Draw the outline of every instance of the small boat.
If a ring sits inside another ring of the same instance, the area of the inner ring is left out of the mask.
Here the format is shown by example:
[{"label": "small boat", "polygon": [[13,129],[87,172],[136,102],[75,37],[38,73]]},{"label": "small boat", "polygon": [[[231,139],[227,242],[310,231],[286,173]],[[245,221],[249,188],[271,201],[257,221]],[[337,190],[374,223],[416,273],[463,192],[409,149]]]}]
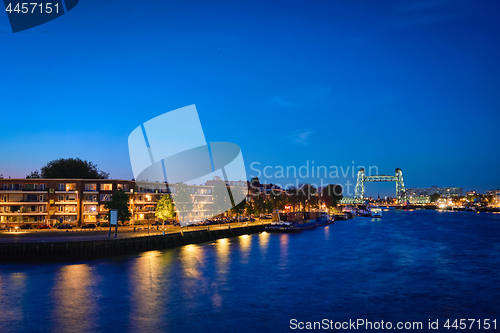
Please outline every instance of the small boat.
[{"label": "small boat", "polygon": [[371,207],[370,209],[371,215],[371,217],[376,218],[381,218],[382,216],[382,209],[378,207]]},{"label": "small boat", "polygon": [[311,229],[332,223],[325,212],[296,212],[287,214],[281,213],[274,213],[272,217],[273,218],[273,222],[265,227],[265,230],[271,232],[299,232],[303,230]]}]

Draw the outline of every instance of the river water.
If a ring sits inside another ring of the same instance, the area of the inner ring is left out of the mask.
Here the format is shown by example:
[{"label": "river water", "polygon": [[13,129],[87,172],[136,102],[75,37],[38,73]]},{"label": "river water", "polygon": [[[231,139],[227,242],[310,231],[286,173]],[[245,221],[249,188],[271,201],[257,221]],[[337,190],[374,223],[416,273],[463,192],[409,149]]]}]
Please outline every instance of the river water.
[{"label": "river water", "polygon": [[[428,322],[438,320],[441,326],[448,319],[497,319],[497,330],[500,330],[500,214],[484,213],[386,210],[382,219],[358,218],[295,234],[254,234],[161,251],[152,251],[136,255],[84,262],[30,265],[14,264],[0,266],[0,332],[290,332],[290,321],[309,322],[327,319],[336,322],[363,319],[373,322],[423,322],[423,330],[406,330],[427,332]],[[438,331],[458,331],[441,327]],[[480,331],[475,327],[466,331]]]}]

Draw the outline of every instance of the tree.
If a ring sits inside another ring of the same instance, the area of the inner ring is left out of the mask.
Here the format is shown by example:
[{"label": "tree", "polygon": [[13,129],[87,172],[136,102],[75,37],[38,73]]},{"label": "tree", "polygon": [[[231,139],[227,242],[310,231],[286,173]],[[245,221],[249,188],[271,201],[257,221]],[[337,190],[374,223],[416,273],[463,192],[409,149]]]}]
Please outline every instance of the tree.
[{"label": "tree", "polygon": [[245,209],[245,214],[248,216],[252,215],[254,212],[254,210],[253,205],[251,201],[247,201]]},{"label": "tree", "polygon": [[231,211],[235,214],[237,218],[244,212],[246,205],[246,200],[243,200],[240,202],[238,204],[234,198],[245,198],[245,193],[244,188],[240,187],[232,187],[230,190],[233,201],[236,204],[232,207]]},{"label": "tree", "polygon": [[50,161],[39,171],[35,171],[26,177],[29,178],[50,178],[73,179],[109,179],[109,173],[99,170],[96,165],[91,162],[85,161],[78,158],[71,158],[65,159],[62,158]]},{"label": "tree", "polygon": [[256,216],[260,216],[263,212],[265,208],[265,203],[263,199],[260,195],[258,195],[254,197],[253,203],[254,215]]},{"label": "tree", "polygon": [[[114,209],[118,210],[118,219],[123,225],[127,221],[129,221],[131,217],[131,213],[129,207],[129,196],[121,189],[114,192],[110,201],[105,204],[105,209],[109,210]],[[108,222],[110,219],[110,212],[107,216]]]},{"label": "tree", "polygon": [[433,193],[435,194],[430,195],[430,202],[435,202],[442,196],[438,193]]},{"label": "tree", "polygon": [[191,196],[191,192],[189,186],[182,182],[177,184],[175,194],[173,195],[173,199],[176,207],[180,213],[181,221],[184,222],[185,218],[186,212],[191,211],[193,207],[193,202]]},{"label": "tree", "polygon": [[173,219],[175,216],[175,207],[172,198],[170,194],[166,194],[161,196],[157,203],[157,206],[155,216],[159,219],[163,221],[163,226],[165,221],[169,219]]},{"label": "tree", "polygon": [[39,171],[37,170],[32,172],[30,172],[32,173],[28,175],[27,174],[26,179],[37,179],[42,178],[42,177]]},{"label": "tree", "polygon": [[212,210],[211,212],[212,216],[218,215],[232,209],[232,205],[228,190],[228,187],[226,183],[222,181],[218,181],[214,186],[212,194]]},{"label": "tree", "polygon": [[323,188],[321,195],[322,200],[327,208],[329,208],[336,207],[342,198],[343,197],[342,193],[343,189],[340,185],[329,184],[327,187]]}]

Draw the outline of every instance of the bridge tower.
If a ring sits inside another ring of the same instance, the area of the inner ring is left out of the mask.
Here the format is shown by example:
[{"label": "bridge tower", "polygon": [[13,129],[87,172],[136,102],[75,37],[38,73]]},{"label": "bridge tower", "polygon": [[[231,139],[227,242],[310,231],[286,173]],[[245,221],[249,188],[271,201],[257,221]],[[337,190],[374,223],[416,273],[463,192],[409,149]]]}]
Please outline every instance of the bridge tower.
[{"label": "bridge tower", "polygon": [[403,178],[402,170],[400,168],[396,168],[395,172],[395,176],[384,175],[380,175],[366,176],[364,168],[361,168],[358,172],[354,198],[361,200],[364,198],[364,182],[385,182],[392,181],[396,182],[396,194],[399,202],[402,203],[407,201],[407,196]]}]

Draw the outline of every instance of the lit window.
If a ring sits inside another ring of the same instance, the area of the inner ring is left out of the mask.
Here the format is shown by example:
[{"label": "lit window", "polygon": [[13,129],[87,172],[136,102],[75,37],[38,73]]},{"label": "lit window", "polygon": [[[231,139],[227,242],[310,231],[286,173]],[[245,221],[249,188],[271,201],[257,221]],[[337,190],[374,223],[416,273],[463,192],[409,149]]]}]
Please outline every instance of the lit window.
[{"label": "lit window", "polygon": [[85,184],[85,191],[97,191],[97,184]]},{"label": "lit window", "polygon": [[66,186],[66,191],[75,191],[76,189],[76,184],[74,183],[67,183]]},{"label": "lit window", "polygon": [[101,191],[112,191],[112,184],[101,184]]}]

